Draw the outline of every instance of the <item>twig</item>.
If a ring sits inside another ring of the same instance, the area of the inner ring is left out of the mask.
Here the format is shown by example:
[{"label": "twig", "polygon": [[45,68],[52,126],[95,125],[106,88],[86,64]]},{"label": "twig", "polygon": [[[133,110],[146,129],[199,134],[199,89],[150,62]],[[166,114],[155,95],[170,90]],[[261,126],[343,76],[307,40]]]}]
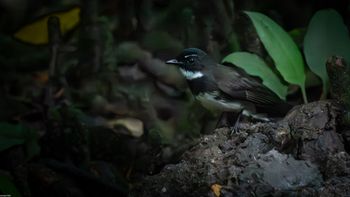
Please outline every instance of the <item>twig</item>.
[{"label": "twig", "polygon": [[54,103],[53,98],[54,91],[53,82],[55,79],[56,70],[58,59],[58,55],[60,47],[61,39],[60,23],[59,18],[55,16],[50,16],[47,23],[48,29],[48,35],[50,50],[51,57],[49,67],[49,74],[48,72],[49,78],[49,83],[47,89],[46,88],[45,103],[48,108],[52,107]]}]

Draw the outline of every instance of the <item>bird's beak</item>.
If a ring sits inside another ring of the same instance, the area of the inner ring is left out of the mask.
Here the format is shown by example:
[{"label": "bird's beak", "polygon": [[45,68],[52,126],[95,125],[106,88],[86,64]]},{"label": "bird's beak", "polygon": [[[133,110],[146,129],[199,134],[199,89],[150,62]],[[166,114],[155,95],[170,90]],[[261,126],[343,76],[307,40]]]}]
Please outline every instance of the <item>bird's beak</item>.
[{"label": "bird's beak", "polygon": [[166,61],[166,64],[181,65],[183,65],[183,62],[180,62],[176,59],[173,59]]}]

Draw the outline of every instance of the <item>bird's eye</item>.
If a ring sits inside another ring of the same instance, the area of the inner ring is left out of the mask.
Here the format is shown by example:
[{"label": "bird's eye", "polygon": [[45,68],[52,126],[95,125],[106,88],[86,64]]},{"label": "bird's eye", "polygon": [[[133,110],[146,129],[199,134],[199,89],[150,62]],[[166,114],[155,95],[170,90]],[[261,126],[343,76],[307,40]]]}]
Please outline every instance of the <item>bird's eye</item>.
[{"label": "bird's eye", "polygon": [[192,59],[191,57],[188,61],[189,63],[193,63],[194,61],[193,57]]}]

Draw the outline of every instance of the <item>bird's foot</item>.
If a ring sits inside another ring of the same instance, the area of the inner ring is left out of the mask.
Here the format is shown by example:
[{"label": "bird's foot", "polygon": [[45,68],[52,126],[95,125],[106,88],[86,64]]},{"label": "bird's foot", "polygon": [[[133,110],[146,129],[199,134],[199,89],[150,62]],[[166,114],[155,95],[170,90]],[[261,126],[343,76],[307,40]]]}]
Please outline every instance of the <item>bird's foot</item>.
[{"label": "bird's foot", "polygon": [[231,129],[231,131],[230,135],[237,134],[239,133],[239,125],[242,114],[242,111],[240,111],[234,125]]},{"label": "bird's foot", "polygon": [[230,128],[230,132],[231,130],[230,134],[231,136],[237,134],[239,134],[239,129],[238,125],[236,125]]}]

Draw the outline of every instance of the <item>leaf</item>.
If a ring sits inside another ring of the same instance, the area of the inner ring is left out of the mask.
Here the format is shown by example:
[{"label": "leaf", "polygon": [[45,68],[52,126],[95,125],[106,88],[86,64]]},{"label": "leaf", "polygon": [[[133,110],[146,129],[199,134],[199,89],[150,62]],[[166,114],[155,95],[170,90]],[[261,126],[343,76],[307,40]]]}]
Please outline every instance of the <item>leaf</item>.
[{"label": "leaf", "polygon": [[327,94],[329,85],[328,84],[328,77],[325,64],[327,59],[331,56],[336,55],[343,56],[347,62],[350,62],[350,43],[349,34],[348,30],[343,21],[341,17],[336,11],[331,9],[318,11],[312,18],[307,29],[307,32],[304,39],[304,52],[307,63],[311,70],[321,78],[323,83],[323,98]]},{"label": "leaf", "polygon": [[303,95],[304,102],[307,102],[305,87],[305,81],[304,64],[302,56],[297,46],[290,36],[281,27],[268,17],[260,13],[246,11],[245,13],[249,16],[252,21],[261,40],[265,48],[273,60],[275,64],[277,69],[281,74],[286,81],[292,84],[296,84],[301,88]]},{"label": "leaf", "polygon": [[13,146],[22,144],[24,143],[24,139],[18,139],[14,138],[16,139],[7,138],[3,136],[0,136],[0,151],[6,150],[7,149]]},{"label": "leaf", "polygon": [[216,197],[220,197],[221,196],[221,192],[222,186],[218,184],[213,184],[212,186],[211,184],[211,189],[215,196]]},{"label": "leaf", "polygon": [[30,158],[35,155],[39,153],[40,149],[40,148],[37,142],[38,138],[37,136],[37,132],[33,129],[27,128],[21,125],[15,125],[3,122],[0,122],[0,151],[2,151],[14,146],[24,144],[26,148],[27,156],[27,158]]},{"label": "leaf", "polygon": [[25,142],[24,135],[24,128],[19,125],[14,125],[6,123],[0,123],[0,151],[6,150],[7,149],[13,146],[17,145],[22,144]]},{"label": "leaf", "polygon": [[226,56],[223,60],[223,62],[228,62],[233,64],[245,70],[248,74],[259,77],[263,80],[263,84],[277,94],[280,98],[284,100],[286,99],[287,91],[288,87],[282,84],[279,78],[273,72],[270,67],[268,67],[262,59],[258,56],[254,54],[246,52],[236,52]]},{"label": "leaf", "polygon": [[14,35],[15,38],[23,42],[31,44],[38,45],[46,44],[48,43],[48,39],[47,22],[50,16],[57,16],[60,20],[60,28],[62,35],[64,35],[68,32],[75,28],[78,24],[80,20],[80,9],[79,7],[75,7],[65,11],[55,12],[39,18],[33,22],[29,24],[26,25],[17,31]]},{"label": "leaf", "polygon": [[124,127],[129,131],[132,136],[137,137],[141,137],[144,133],[144,126],[142,121],[138,119],[132,118],[120,118],[122,119],[112,120],[107,123],[107,124],[110,128],[114,128],[116,126],[122,126]]},{"label": "leaf", "polygon": [[0,193],[5,194],[2,196],[10,195],[8,196],[15,197],[20,197],[21,195],[16,187],[10,179],[10,178],[4,175],[0,175]]}]

